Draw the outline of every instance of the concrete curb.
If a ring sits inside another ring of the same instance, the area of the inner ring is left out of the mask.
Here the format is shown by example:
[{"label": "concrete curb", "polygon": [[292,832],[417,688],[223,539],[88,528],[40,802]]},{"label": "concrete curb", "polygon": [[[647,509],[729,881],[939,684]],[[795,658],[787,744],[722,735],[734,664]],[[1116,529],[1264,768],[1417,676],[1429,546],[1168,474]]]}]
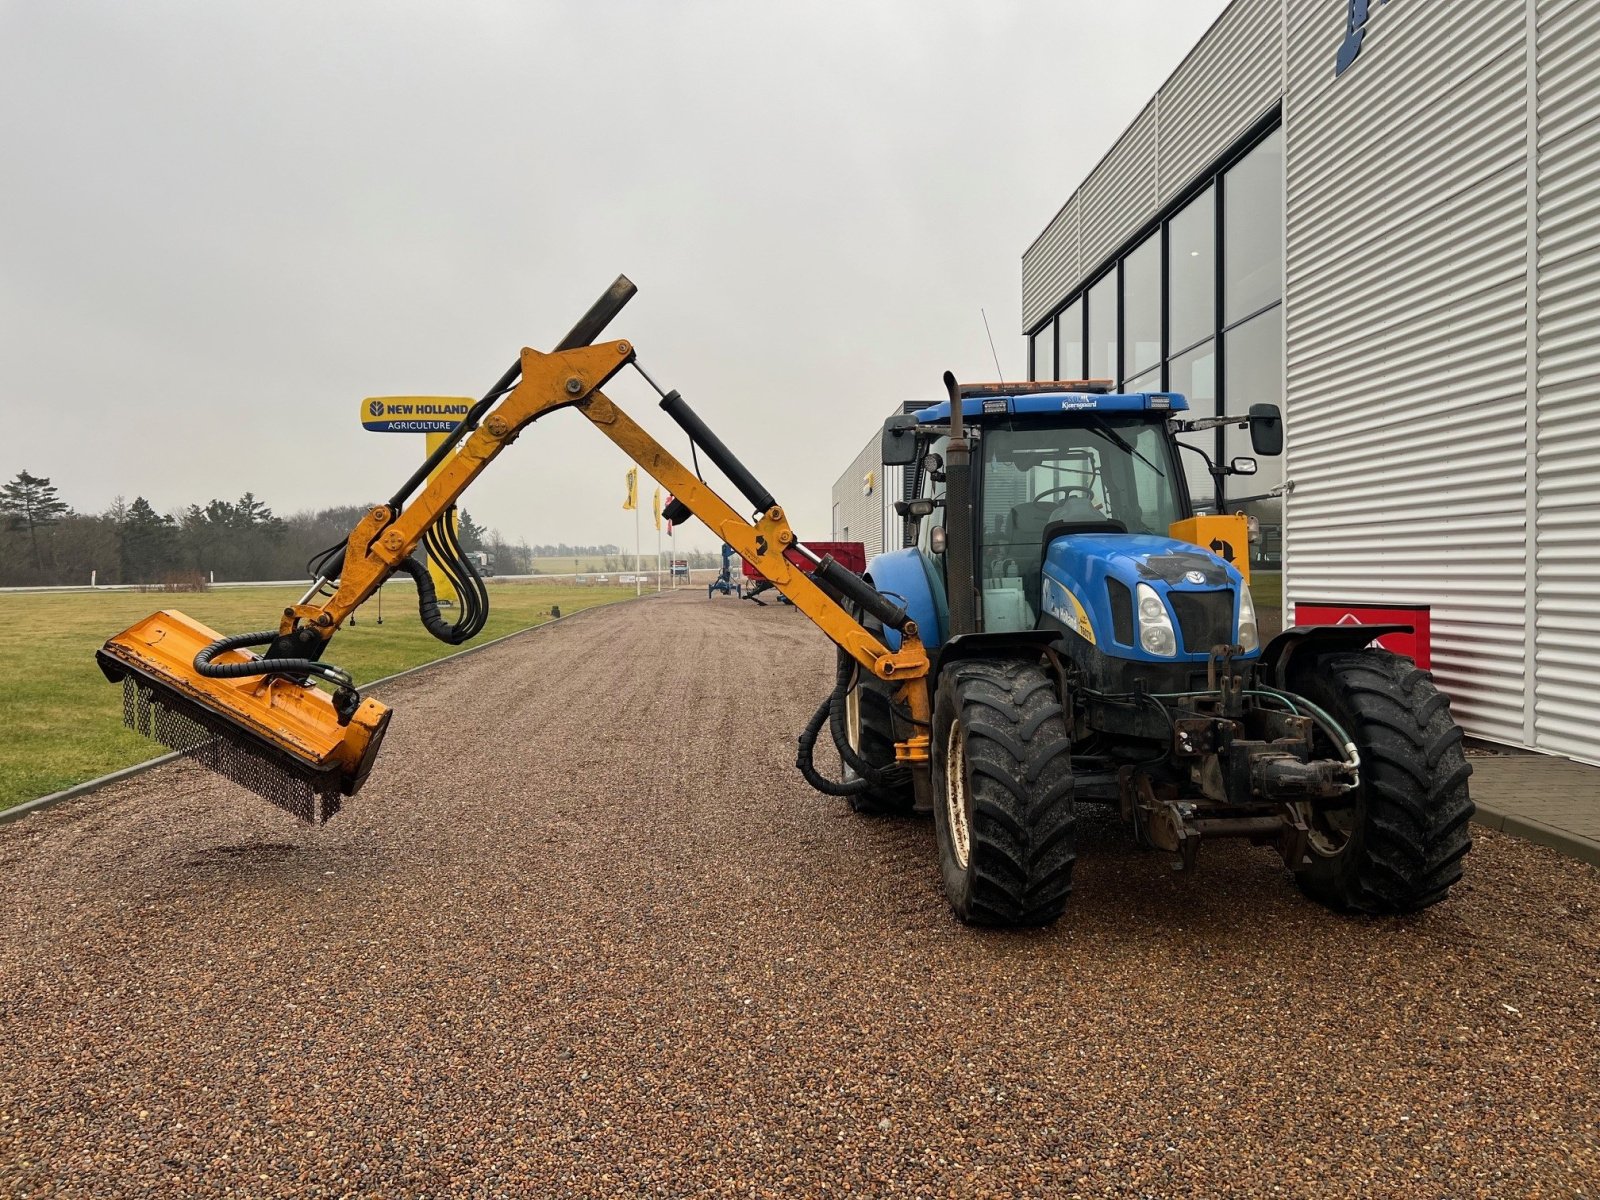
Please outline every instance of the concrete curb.
[{"label": "concrete curb", "polygon": [[1478,803],[1474,823],[1553,849],[1566,856],[1600,868],[1600,843],[1562,829],[1539,822],[1523,816],[1508,813],[1493,806]]},{"label": "concrete curb", "polygon": [[[173,752],[116,771],[53,793],[0,810],[0,826],[66,801],[82,797],[181,758],[180,754]],[[613,607],[603,603],[503,635],[488,642],[473,646],[365,684],[361,689],[365,694],[373,689],[488,649],[511,639],[535,632],[601,609]],[[664,593],[652,593],[612,603],[619,604],[649,599]]]}]

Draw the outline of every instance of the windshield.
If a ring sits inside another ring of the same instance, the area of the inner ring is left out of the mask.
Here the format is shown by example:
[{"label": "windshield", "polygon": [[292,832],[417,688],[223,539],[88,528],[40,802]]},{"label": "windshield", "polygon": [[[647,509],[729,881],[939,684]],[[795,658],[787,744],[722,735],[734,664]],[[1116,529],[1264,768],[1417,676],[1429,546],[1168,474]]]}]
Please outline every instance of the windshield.
[{"label": "windshield", "polygon": [[1085,528],[1166,535],[1171,524],[1184,516],[1179,479],[1163,424],[1134,417],[1092,415],[1070,426],[986,428],[982,436],[981,557],[985,591],[1019,589],[1027,610],[1004,622],[1008,627],[1025,618],[1030,627],[1037,614],[1044,531],[1054,521],[1074,522]]}]

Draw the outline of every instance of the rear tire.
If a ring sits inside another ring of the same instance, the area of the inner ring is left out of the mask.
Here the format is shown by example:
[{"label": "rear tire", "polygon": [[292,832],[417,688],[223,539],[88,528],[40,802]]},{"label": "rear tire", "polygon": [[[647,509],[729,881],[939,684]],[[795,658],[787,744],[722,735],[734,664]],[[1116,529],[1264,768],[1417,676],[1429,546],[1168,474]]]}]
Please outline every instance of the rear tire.
[{"label": "rear tire", "polygon": [[932,754],[935,823],[945,892],[958,918],[971,924],[1020,927],[1049,925],[1062,914],[1069,896],[1074,862],[1074,807],[1069,735],[1056,685],[1040,666],[1025,661],[975,660],[955,663],[942,675],[936,697]]},{"label": "rear tire", "polygon": [[1387,651],[1369,650],[1323,657],[1300,685],[1303,696],[1326,709],[1350,735],[1361,758],[1361,781],[1346,809],[1319,808],[1311,823],[1310,866],[1296,875],[1304,894],[1336,910],[1382,915],[1417,911],[1443,900],[1462,875],[1463,861],[1471,846],[1469,825],[1474,809],[1466,784],[1471,771],[1461,749],[1462,733],[1430,675],[1408,659]]},{"label": "rear tire", "polygon": [[[896,734],[891,685],[861,670],[846,697],[846,729],[851,748],[871,766],[880,770],[894,770],[895,779],[881,785],[873,785],[849,798],[853,811],[869,815],[908,815],[913,811],[914,797],[909,767],[896,767]],[[847,779],[857,776],[846,766]]]}]

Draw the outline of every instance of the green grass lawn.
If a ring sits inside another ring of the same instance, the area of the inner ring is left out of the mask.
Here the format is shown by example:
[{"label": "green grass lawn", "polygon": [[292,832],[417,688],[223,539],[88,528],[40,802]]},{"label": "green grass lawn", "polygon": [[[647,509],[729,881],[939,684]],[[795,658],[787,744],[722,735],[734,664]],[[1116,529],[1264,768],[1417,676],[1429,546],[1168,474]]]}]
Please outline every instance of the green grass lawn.
[{"label": "green grass lawn", "polygon": [[1252,598],[1258,611],[1265,609],[1280,610],[1282,603],[1282,572],[1257,569],[1252,572],[1250,586]]},{"label": "green grass lawn", "polygon": [[[123,729],[121,722],[121,687],[107,682],[94,662],[94,653],[105,640],[157,609],[178,609],[224,634],[272,628],[285,605],[296,602],[303,590],[262,587],[179,594],[125,592],[0,594],[0,665],[6,681],[0,689],[0,810],[164,753],[166,748]],[[357,613],[357,623],[338,631],[327,659],[351,672],[359,685],[457,651],[427,634],[418,621],[414,589],[398,585],[385,589],[383,625],[378,625],[376,601],[370,601]],[[634,588],[579,586],[565,582],[489,584],[492,614],[474,645],[548,620],[552,604],[565,613],[634,596]]]},{"label": "green grass lawn", "polygon": [[605,556],[584,555],[575,557],[545,556],[537,556],[532,559],[533,570],[538,573],[551,574],[586,573],[598,573],[604,570]]}]

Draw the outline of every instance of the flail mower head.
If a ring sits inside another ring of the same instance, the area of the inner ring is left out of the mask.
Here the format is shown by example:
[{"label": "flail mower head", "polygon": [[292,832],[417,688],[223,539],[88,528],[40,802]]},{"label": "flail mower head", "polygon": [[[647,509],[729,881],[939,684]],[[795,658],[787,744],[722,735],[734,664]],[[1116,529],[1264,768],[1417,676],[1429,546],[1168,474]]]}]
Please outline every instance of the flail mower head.
[{"label": "flail mower head", "polygon": [[[260,673],[260,659],[237,644],[255,644],[271,634],[228,639],[177,611],[159,611],[110,639],[95,657],[107,679],[124,685],[123,717],[129,728],[191,758],[307,822],[322,823],[338,811],[344,796],[354,795],[367,778],[392,714],[387,706],[369,698],[357,701],[351,692],[343,705],[300,675]],[[215,650],[219,643],[234,643],[234,647]],[[204,674],[196,657],[211,669]]]}]

